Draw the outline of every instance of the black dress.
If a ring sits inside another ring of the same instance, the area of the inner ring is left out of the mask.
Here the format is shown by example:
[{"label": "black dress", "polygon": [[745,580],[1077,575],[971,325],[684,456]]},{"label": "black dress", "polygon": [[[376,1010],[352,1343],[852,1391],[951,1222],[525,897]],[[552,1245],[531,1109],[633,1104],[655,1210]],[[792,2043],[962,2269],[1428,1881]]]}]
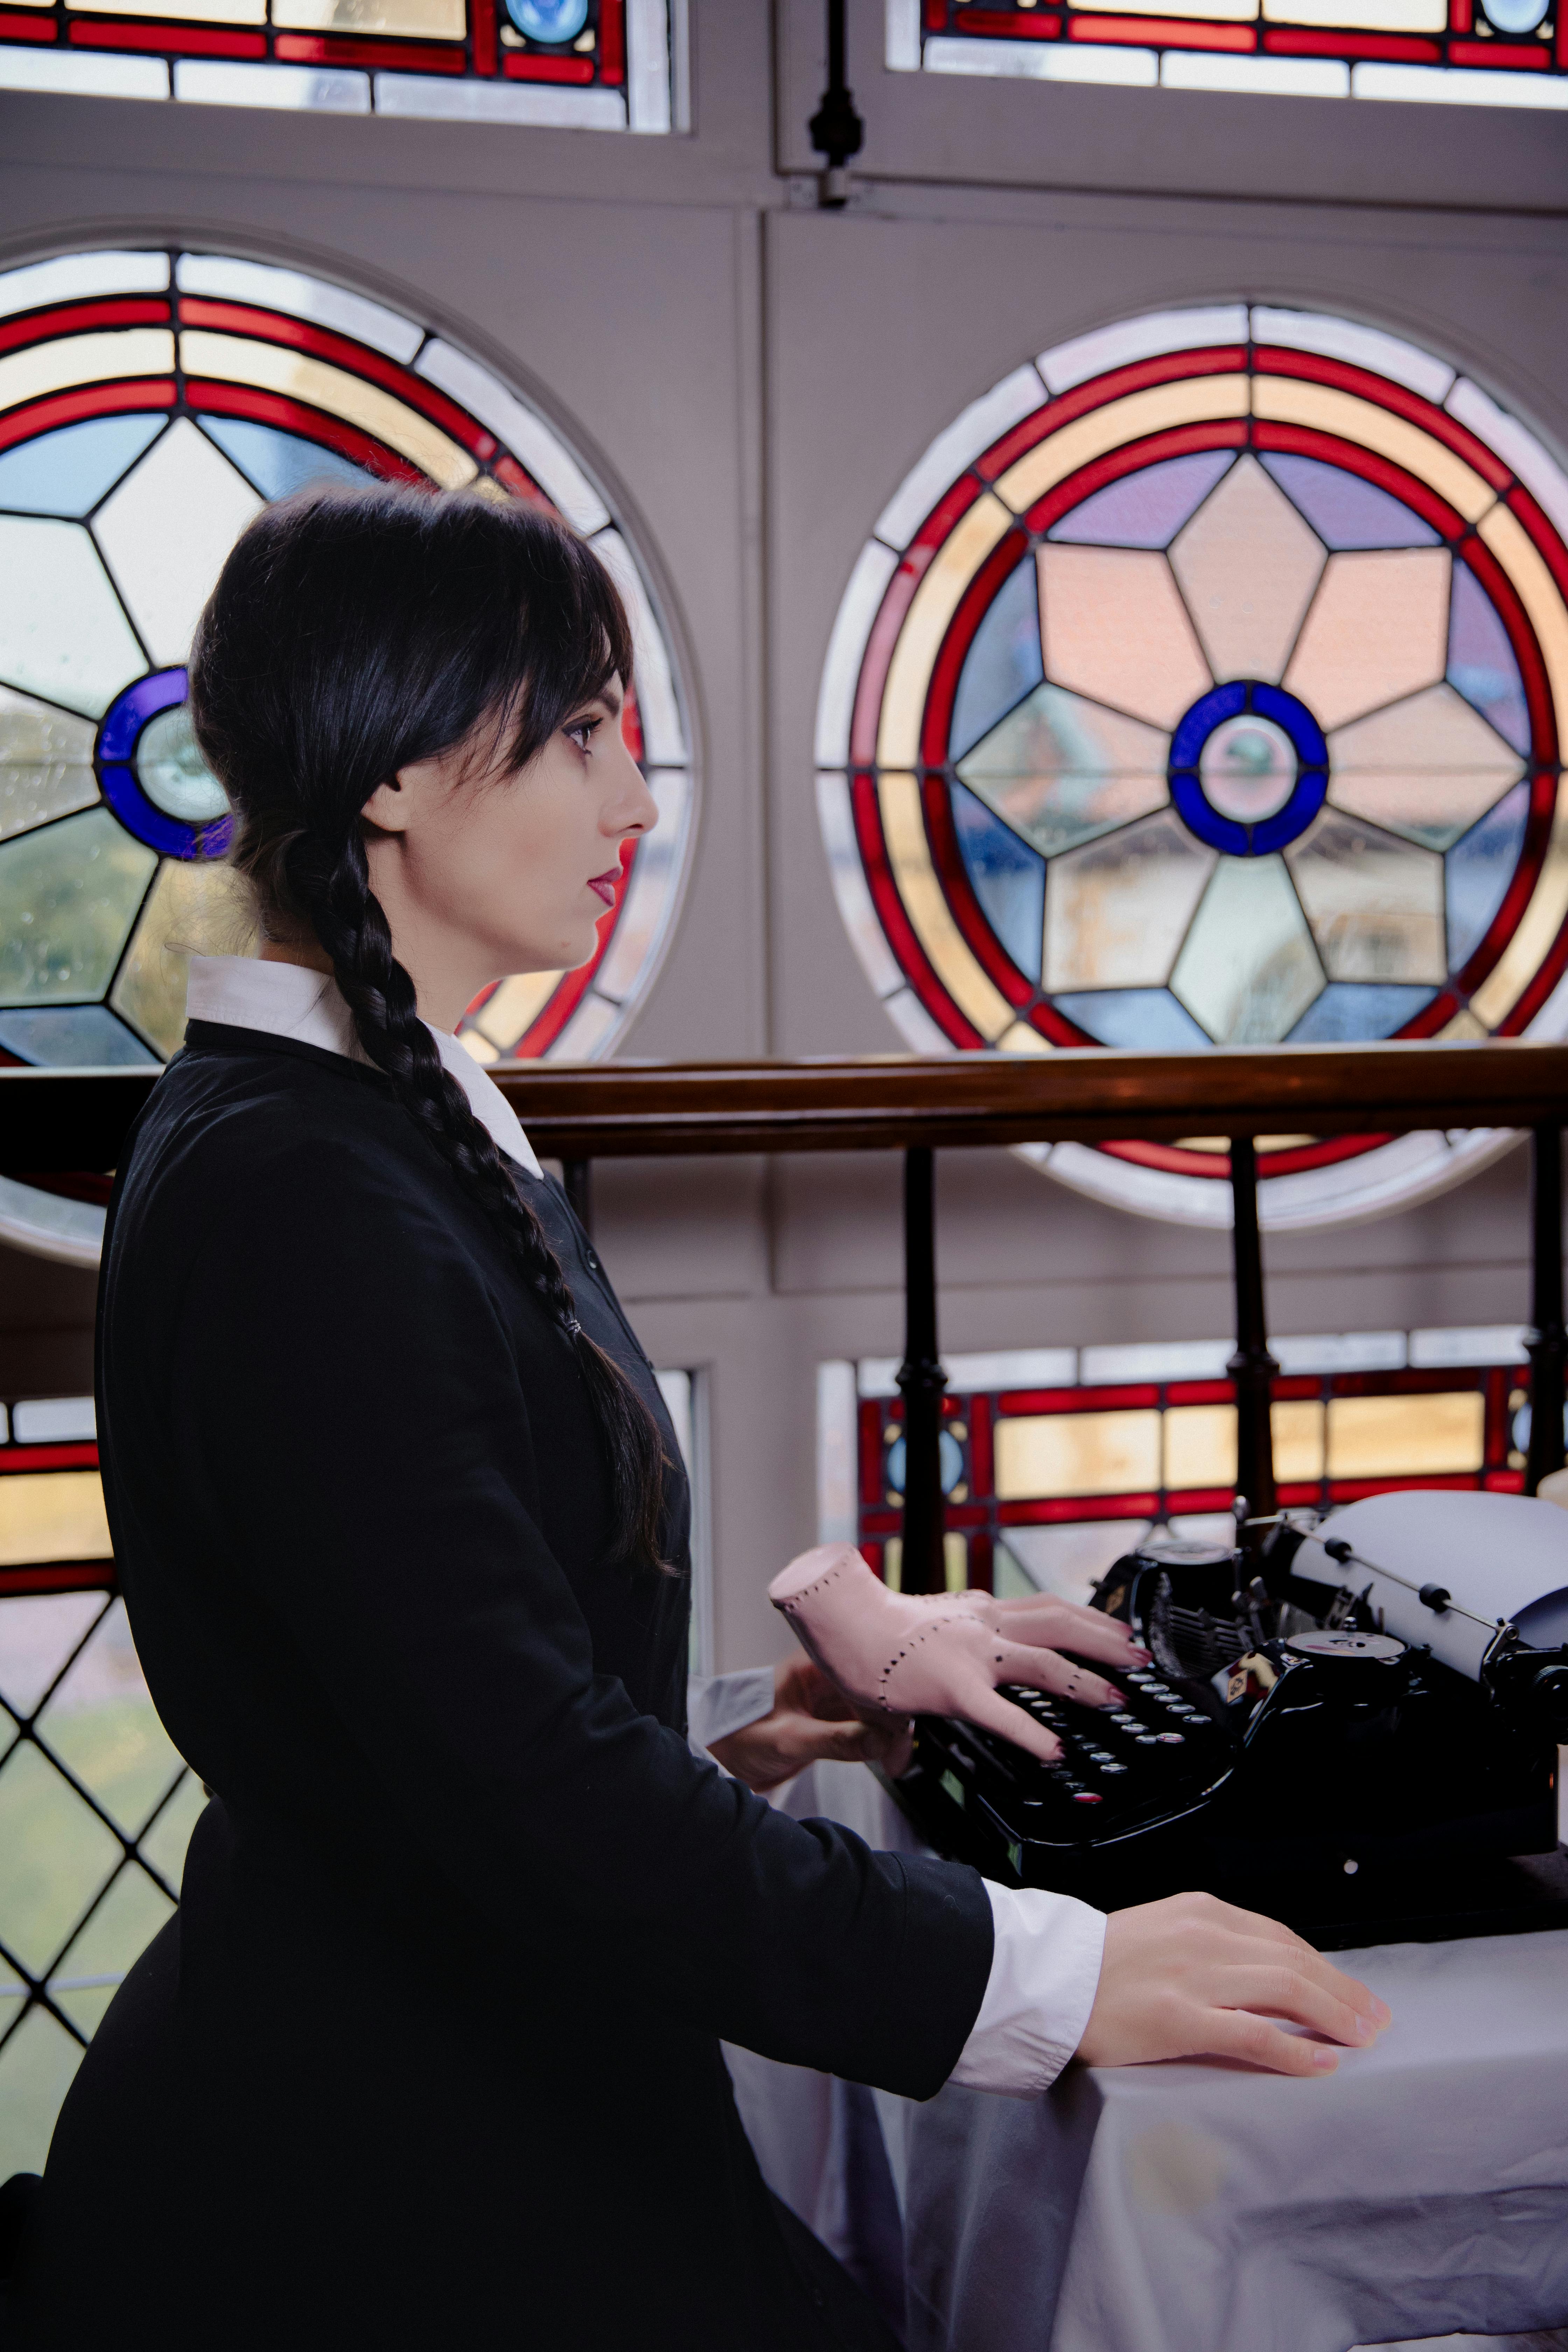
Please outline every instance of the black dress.
[{"label": "black dress", "polygon": [[[718,2039],[921,2097],[941,2086],[977,2013],[991,1961],[991,1908],[972,1871],[872,1852],[838,1826],[791,1822],[685,1746],[686,1580],[610,1564],[603,1450],[569,1344],[542,1315],[489,1223],[412,1127],[380,1074],[315,1047],[196,1023],[142,1117],[110,1213],[100,1297],[99,1427],[115,1551],[146,1680],[174,1740],[214,1793],[191,1841],[182,1906],[117,1995],[66,2101],[48,2162],[30,2305],[40,2344],[174,2347],[180,2352],[510,2346],[549,2352],[796,2352],[858,2340],[822,2259],[769,2199],[736,2116]],[[517,1173],[565,1266],[583,1321],[663,1414],[651,1370],[558,1186]],[[688,1502],[670,1477],[668,1549],[685,1564]]]}]

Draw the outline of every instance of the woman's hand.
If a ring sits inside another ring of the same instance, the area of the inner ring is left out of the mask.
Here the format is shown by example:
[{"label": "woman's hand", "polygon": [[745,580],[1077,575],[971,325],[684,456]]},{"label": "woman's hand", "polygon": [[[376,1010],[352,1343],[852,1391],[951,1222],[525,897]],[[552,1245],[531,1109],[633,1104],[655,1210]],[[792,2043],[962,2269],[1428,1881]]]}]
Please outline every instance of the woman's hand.
[{"label": "woman's hand", "polygon": [[1224,2056],[1277,2072],[1303,2076],[1334,2071],[1338,2053],[1268,2021],[1284,2018],[1347,2046],[1363,2046],[1391,2021],[1391,2011],[1363,1984],[1342,1973],[1283,1926],[1203,1894],[1188,1893],[1110,1915],[1097,1999],[1076,2056],[1089,2065],[1121,2065],[1185,2057]]},{"label": "woman's hand", "polygon": [[796,1654],[775,1668],[773,1706],[768,1715],[713,1743],[710,1751],[725,1769],[757,1793],[763,1793],[785,1781],[813,1761],[825,1759],[879,1763],[894,1777],[907,1769],[912,1753],[912,1736],[906,1722],[864,1722],[831,1681],[808,1658]]}]

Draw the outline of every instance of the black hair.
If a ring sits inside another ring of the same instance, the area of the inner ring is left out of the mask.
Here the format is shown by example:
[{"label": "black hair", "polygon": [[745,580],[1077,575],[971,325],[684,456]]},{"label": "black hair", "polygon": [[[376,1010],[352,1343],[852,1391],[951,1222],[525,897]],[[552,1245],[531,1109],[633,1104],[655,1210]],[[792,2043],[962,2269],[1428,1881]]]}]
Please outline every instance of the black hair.
[{"label": "black hair", "polygon": [[521,1272],[574,1355],[605,1440],[611,1475],[615,1556],[660,1565],[663,1452],[653,1416],[619,1367],[582,1328],[560,1262],[458,1082],[444,1068],[369,879],[361,812],[378,786],[406,766],[476,739],[520,770],[616,676],[630,684],[633,649],[625,608],[604,563],[566,528],[536,508],[478,496],[378,487],[363,492],[309,490],[262,509],[233,548],[198,625],[190,667],[190,708],[196,740],[235,811],[230,861],[251,886],[264,932],[278,939],[311,935],[328,955],[365,1055],[390,1081],[404,1111],[500,1232]]}]

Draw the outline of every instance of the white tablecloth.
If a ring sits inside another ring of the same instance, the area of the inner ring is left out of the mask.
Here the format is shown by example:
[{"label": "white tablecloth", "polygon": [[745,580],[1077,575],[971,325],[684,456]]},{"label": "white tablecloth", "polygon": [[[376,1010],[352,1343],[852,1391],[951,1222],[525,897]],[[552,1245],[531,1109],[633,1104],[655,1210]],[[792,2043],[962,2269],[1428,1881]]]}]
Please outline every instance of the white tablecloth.
[{"label": "white tablecloth", "polygon": [[[1045,2098],[1021,2102],[950,2086],[923,2105],[877,2093],[874,2105],[901,2219],[910,2352],[1334,2352],[1461,2331],[1492,2336],[1561,2327],[1568,2318],[1568,1931],[1380,1949],[1342,1958],[1391,2004],[1395,2022],[1372,2051],[1345,2053],[1332,2078],[1296,2082],[1220,2063],[1118,2070],[1071,2069]],[[870,2102],[823,2078],[731,2053],[742,2113],[771,2183],[854,2267],[877,2259],[880,2151],[865,2144]],[[783,1797],[789,1811],[843,1820],[877,1845],[908,1848],[912,1833],[863,1768],[826,1765],[802,1776]]]}]

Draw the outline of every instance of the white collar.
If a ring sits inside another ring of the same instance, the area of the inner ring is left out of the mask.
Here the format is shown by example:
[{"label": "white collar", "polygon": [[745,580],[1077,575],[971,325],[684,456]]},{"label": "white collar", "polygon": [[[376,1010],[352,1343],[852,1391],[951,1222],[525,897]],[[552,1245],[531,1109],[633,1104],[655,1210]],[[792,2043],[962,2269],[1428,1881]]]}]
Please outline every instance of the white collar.
[{"label": "white collar", "polygon": [[[332,977],[299,965],[252,958],[190,956],[186,1010],[189,1018],[253,1030],[298,1040],[352,1059],[364,1061],[350,1011]],[[444,1066],[464,1089],[473,1111],[500,1150],[535,1177],[542,1171],[517,1117],[498,1087],[456,1037],[427,1024]]]}]

